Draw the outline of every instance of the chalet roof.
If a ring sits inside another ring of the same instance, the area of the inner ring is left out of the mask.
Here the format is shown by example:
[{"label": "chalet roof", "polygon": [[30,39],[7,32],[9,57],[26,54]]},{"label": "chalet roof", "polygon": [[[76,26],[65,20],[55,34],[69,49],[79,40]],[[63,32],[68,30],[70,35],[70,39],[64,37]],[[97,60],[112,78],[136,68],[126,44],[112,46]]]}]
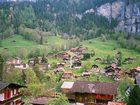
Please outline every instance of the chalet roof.
[{"label": "chalet roof", "polygon": [[126,103],[122,102],[108,102],[108,105],[126,105]]},{"label": "chalet roof", "polygon": [[140,86],[140,76],[137,76],[135,82],[136,80],[136,84]]},{"label": "chalet roof", "polygon": [[47,105],[49,103],[50,99],[46,97],[38,97],[40,98],[36,98],[31,101],[31,104],[40,105]]},{"label": "chalet roof", "polygon": [[74,57],[76,55],[72,52],[70,51],[66,52],[72,57]]},{"label": "chalet roof", "polygon": [[64,73],[62,77],[64,79],[72,78],[70,77],[74,74],[68,73]]},{"label": "chalet roof", "polygon": [[93,63],[92,68],[98,68],[98,65],[94,64]]},{"label": "chalet roof", "polygon": [[13,60],[8,60],[6,63],[9,65],[14,64],[12,65],[17,65],[22,63],[23,62],[19,59],[11,59]]},{"label": "chalet roof", "polygon": [[75,93],[90,93],[99,94],[103,94],[116,95],[117,93],[117,86],[119,86],[115,83],[100,82],[96,82],[82,81],[76,81],[73,86],[71,91]]},{"label": "chalet roof", "polygon": [[1,90],[7,87],[12,87],[10,88],[18,87],[16,88],[26,87],[21,85],[20,85],[12,83],[11,83],[0,81],[0,90]]},{"label": "chalet roof", "polygon": [[5,82],[0,81],[0,90],[1,90],[5,88],[10,84]]},{"label": "chalet roof", "polygon": [[64,82],[61,87],[61,88],[65,88],[70,89],[73,87],[74,82]]}]

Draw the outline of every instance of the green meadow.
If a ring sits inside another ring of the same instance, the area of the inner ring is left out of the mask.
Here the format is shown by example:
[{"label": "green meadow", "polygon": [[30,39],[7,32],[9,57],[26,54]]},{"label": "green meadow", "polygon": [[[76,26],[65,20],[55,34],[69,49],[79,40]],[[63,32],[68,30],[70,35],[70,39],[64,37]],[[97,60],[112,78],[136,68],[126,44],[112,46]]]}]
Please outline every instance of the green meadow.
[{"label": "green meadow", "polygon": [[[137,60],[131,64],[126,64],[121,66],[126,70],[132,68],[139,66],[140,66],[140,53],[134,50],[122,48],[115,40],[107,40],[104,42],[100,40],[102,39],[99,38],[95,38],[97,39],[93,39],[84,41],[81,42],[82,45],[90,50],[94,50],[95,52],[95,56],[88,60],[82,63],[89,62],[92,64],[98,64],[102,69],[105,65],[98,62],[95,62],[95,58],[99,57],[100,58],[106,58],[108,55],[113,56],[119,51],[123,52],[122,53],[123,59],[130,57],[137,58]],[[51,45],[52,46],[58,46],[66,44],[69,41],[64,39],[63,39],[59,36],[50,36],[44,37],[44,41],[47,42],[42,45],[37,44],[36,42],[25,40],[22,36],[18,35],[15,35],[11,37],[4,40],[2,40],[2,47],[0,47],[0,52],[2,53],[9,52],[11,56],[12,54],[16,54],[20,51],[18,50],[27,50],[25,51],[29,52],[35,49],[39,48],[41,52],[48,52],[48,53],[52,51]],[[59,60],[51,59],[48,61],[52,62],[56,62]],[[81,71],[76,71],[79,72]],[[70,41],[69,42],[70,44]]]}]

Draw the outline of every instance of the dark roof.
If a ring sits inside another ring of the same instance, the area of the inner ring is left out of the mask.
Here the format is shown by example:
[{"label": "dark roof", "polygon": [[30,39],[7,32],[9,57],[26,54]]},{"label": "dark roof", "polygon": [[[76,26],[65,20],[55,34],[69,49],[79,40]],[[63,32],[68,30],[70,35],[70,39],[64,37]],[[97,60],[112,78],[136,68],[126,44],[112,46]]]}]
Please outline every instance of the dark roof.
[{"label": "dark roof", "polygon": [[137,76],[135,81],[137,85],[139,85],[140,87],[140,76]]},{"label": "dark roof", "polygon": [[4,89],[5,88],[9,85],[9,83],[0,81],[0,90]]},{"label": "dark roof", "polygon": [[71,92],[78,93],[90,93],[99,94],[103,94],[116,95],[117,93],[117,88],[118,84],[117,83],[113,83],[101,82],[96,82],[82,81],[76,81],[73,86]]},{"label": "dark roof", "polygon": [[2,81],[0,81],[0,90],[1,90],[7,87],[11,87],[12,88],[17,87],[15,88],[27,87],[25,86],[19,85],[14,83],[10,83]]}]

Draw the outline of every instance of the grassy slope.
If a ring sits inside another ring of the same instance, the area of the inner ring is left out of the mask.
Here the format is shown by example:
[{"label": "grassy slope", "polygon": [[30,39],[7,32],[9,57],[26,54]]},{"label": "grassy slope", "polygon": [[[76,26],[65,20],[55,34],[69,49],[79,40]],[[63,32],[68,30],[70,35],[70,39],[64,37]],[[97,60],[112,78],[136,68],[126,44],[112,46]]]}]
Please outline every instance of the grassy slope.
[{"label": "grassy slope", "polygon": [[[47,49],[48,52],[50,52],[50,46],[52,45],[56,45],[61,44],[64,40],[59,37],[52,36],[46,37],[45,36],[44,40],[47,40],[47,44],[41,45],[38,44],[32,41],[25,40],[22,36],[18,35],[15,35],[11,37],[4,40],[2,40],[2,47],[0,48],[0,52],[2,52],[6,49],[4,48],[8,48],[5,50],[8,51],[12,54],[14,54],[18,52],[18,50],[24,48],[28,50],[26,51],[31,51],[32,49],[39,48],[42,50]],[[17,42],[12,42],[15,41]]]},{"label": "grassy slope", "polygon": [[[120,51],[123,53],[123,58],[126,57],[139,57],[139,58],[135,63],[131,64],[123,65],[123,66],[125,69],[135,67],[140,66],[140,53],[136,52],[137,51],[122,48],[115,42],[117,41],[109,40],[105,42],[103,42],[99,39],[91,39],[93,40],[83,41],[82,43],[84,47],[88,47],[90,49],[94,49],[94,50],[96,54],[94,57],[89,60],[91,63],[95,63],[101,65],[99,66],[103,67],[105,66],[99,63],[94,61],[95,58],[97,57],[106,58],[108,54],[109,55],[113,55],[112,56],[116,54],[119,50]],[[68,41],[60,38],[62,37],[58,36],[49,36],[44,38],[44,40],[47,40],[47,44],[43,45],[39,45],[36,43],[32,41],[28,41],[22,38],[22,36],[16,35],[12,37],[4,40],[2,42],[3,47],[1,49],[0,47],[0,51],[2,51],[5,49],[3,48],[8,48],[7,51],[9,51],[11,53],[17,53],[20,48],[24,48],[28,50],[26,51],[30,51],[35,48],[39,48],[43,49],[47,48],[49,53],[51,51],[50,46],[55,45],[59,45],[63,44],[67,42]],[[14,39],[17,42],[13,42]],[[115,48],[116,50],[113,49]],[[51,60],[50,61],[51,63]]]},{"label": "grassy slope", "polygon": [[[111,56],[115,55],[118,51],[121,51],[123,55],[123,58],[128,57],[138,57],[138,60],[132,64],[123,65],[123,69],[124,68],[126,69],[135,67],[140,66],[140,53],[137,52],[133,50],[121,48],[120,45],[118,45],[116,41],[110,40],[109,40],[105,42],[103,42],[99,39],[92,39],[94,40],[90,40],[82,42],[82,43],[84,46],[89,48],[90,49],[94,49],[94,50],[96,54],[95,57],[94,57],[91,59],[91,62],[96,63],[98,62],[94,62],[94,60],[96,56],[97,57],[105,58],[108,56],[106,55],[111,55]],[[101,68],[102,67],[105,66],[100,64]],[[115,51],[114,49],[115,47]]]},{"label": "grassy slope", "polygon": [[[4,53],[3,52],[3,51],[7,51],[8,52],[12,55],[17,55],[15,54],[19,52],[19,50],[25,50],[26,49],[28,53],[37,48],[38,48],[42,51],[41,52],[47,49],[47,46],[45,45],[40,45],[35,42],[26,40],[21,36],[19,35],[15,35],[11,37],[4,40],[2,40],[2,47],[0,48],[0,52]],[[13,42],[14,39],[16,42]],[[5,49],[6,48],[8,49]]]}]

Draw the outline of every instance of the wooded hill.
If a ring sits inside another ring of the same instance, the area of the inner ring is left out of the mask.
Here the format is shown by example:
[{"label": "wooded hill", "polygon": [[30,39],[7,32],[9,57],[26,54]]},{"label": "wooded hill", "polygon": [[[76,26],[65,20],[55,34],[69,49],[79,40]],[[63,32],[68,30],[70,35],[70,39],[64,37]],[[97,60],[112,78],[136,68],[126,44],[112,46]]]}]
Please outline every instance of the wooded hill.
[{"label": "wooded hill", "polygon": [[[129,34],[130,35],[123,33],[115,32],[114,29],[115,28],[117,24],[117,20],[112,18],[111,19],[111,23],[106,17],[96,14],[96,12],[97,8],[102,5],[106,3],[112,3],[118,0],[56,0],[36,0],[36,2],[32,1],[27,1],[21,0],[23,1],[19,1],[15,2],[14,1],[6,2],[1,2],[0,5],[0,38],[3,39],[7,38],[15,34],[19,34],[23,36],[25,39],[34,41],[40,44],[42,44],[41,38],[42,40],[44,35],[61,35],[67,37],[78,37],[82,40],[90,39],[92,38],[101,37],[104,39],[113,39],[118,40],[119,43],[124,47],[129,47],[126,45],[130,45],[129,48],[139,49],[139,43],[137,35],[136,38],[132,38],[133,36]],[[124,0],[125,2],[130,4],[133,0]],[[89,9],[93,8],[95,12],[87,12],[87,10],[91,10]],[[139,1],[137,0],[132,2],[137,2]],[[81,19],[81,14],[83,14]],[[44,33],[47,32],[49,33]]]}]

